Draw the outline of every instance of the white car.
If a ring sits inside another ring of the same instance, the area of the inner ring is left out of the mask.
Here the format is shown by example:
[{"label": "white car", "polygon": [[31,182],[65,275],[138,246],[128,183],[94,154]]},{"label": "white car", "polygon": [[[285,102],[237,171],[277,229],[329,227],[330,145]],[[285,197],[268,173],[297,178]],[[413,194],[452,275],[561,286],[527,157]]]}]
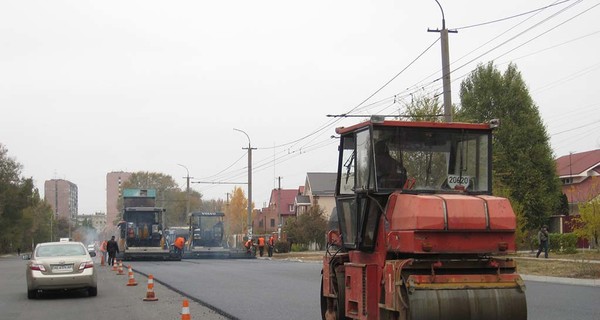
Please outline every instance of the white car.
[{"label": "white car", "polygon": [[97,296],[97,273],[92,258],[96,255],[95,252],[89,252],[81,242],[49,242],[47,243],[41,243],[36,246],[26,266],[27,290],[27,295],[29,299],[33,299],[37,297],[37,293],[41,290],[59,290],[86,289],[89,296]]},{"label": "white car", "polygon": [[88,252],[91,253],[96,251],[95,246],[94,244],[89,244],[87,247]]}]

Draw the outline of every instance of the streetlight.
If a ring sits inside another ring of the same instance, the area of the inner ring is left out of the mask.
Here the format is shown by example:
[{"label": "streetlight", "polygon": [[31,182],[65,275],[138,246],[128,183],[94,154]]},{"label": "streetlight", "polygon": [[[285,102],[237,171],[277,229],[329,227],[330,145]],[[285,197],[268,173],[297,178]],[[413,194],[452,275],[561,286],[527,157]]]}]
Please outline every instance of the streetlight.
[{"label": "streetlight", "polygon": [[428,32],[440,32],[441,38],[442,68],[443,91],[444,109],[444,122],[452,122],[451,104],[451,92],[450,73],[449,52],[448,37],[448,33],[457,33],[457,30],[450,30],[446,29],[444,12],[442,7],[438,0],[435,0],[439,7],[441,11],[442,17],[442,30],[434,30],[428,29]]},{"label": "streetlight", "polygon": [[190,200],[189,195],[190,185],[190,181],[191,177],[189,175],[189,171],[187,167],[181,164],[176,164],[179,166],[183,167],[186,171],[187,174],[185,178],[186,178],[187,183],[186,184],[186,214],[189,214],[190,212]]},{"label": "streetlight", "polygon": [[248,147],[243,149],[248,149],[248,202],[247,213],[248,219],[247,217],[248,229],[248,239],[252,239],[252,150],[250,137],[248,135],[245,131],[239,129],[233,128],[234,131],[238,131],[246,135],[248,142]]}]

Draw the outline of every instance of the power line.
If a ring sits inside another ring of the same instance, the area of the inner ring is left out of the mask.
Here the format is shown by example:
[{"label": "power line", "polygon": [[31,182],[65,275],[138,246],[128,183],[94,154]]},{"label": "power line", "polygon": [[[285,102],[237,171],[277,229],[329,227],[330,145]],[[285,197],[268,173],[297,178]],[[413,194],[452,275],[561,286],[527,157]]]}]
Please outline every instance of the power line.
[{"label": "power line", "polygon": [[474,24],[456,28],[453,30],[460,30],[465,29],[482,26],[508,20],[529,14],[541,11],[551,7],[565,3],[570,1],[572,0],[563,0],[565,1],[556,2],[550,5],[535,9],[525,12],[507,17],[494,20],[481,23]]}]

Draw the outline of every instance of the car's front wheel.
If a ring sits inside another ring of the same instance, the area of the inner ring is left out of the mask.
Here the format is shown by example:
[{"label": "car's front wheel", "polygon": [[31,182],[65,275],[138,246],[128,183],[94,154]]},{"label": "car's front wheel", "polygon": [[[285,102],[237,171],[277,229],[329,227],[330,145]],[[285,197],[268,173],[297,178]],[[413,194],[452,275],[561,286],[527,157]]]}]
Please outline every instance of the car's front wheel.
[{"label": "car's front wheel", "polygon": [[97,296],[97,287],[91,287],[89,288],[88,289],[88,293],[90,297],[94,297]]},{"label": "car's front wheel", "polygon": [[37,290],[27,290],[27,295],[28,299],[35,299],[37,296]]}]

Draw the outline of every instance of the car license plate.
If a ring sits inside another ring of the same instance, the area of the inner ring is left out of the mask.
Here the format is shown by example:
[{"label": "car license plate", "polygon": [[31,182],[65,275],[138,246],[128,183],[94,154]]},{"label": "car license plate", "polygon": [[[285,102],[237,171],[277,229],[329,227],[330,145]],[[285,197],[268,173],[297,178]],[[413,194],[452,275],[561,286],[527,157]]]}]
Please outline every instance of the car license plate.
[{"label": "car license plate", "polygon": [[52,268],[53,272],[61,273],[72,272],[73,270],[73,265],[71,264],[67,265],[53,265]]}]

